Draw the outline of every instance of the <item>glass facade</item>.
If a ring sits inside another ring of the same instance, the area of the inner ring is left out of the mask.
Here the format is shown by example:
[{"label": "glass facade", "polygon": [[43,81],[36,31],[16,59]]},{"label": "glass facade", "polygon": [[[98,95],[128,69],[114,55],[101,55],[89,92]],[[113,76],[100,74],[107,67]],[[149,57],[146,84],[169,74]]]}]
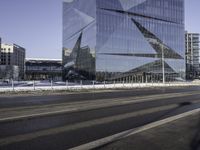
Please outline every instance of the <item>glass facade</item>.
[{"label": "glass facade", "polygon": [[184,0],[71,0],[63,3],[63,63],[64,79],[85,79],[92,80],[96,79],[101,81],[106,80],[117,80],[143,82],[156,82],[162,80],[163,66],[165,67],[165,76],[168,81],[185,79],[185,62],[184,29]]},{"label": "glass facade", "polygon": [[61,60],[53,59],[49,59],[27,58],[25,62],[25,72],[26,80],[49,80],[58,81],[62,79],[62,62]]},{"label": "glass facade", "polygon": [[63,2],[63,77],[66,81],[66,79],[71,80],[94,80],[95,78],[95,57],[96,35],[96,1],[94,0],[77,0],[73,1],[69,1]]}]

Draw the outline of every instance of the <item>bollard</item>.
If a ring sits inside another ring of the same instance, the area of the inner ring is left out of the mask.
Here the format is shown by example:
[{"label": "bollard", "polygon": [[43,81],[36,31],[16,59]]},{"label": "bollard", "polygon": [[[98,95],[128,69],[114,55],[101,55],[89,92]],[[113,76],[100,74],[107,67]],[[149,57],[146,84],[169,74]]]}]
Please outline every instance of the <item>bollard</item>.
[{"label": "bollard", "polygon": [[139,81],[139,89],[141,86],[141,81]]},{"label": "bollard", "polygon": [[66,86],[68,90],[68,80],[66,80]]},{"label": "bollard", "polygon": [[146,83],[148,83],[148,77],[146,75]]},{"label": "bollard", "polygon": [[82,88],[82,79],[80,82],[81,90]]},{"label": "bollard", "polygon": [[14,92],[14,82],[12,78],[12,89]]},{"label": "bollard", "polygon": [[95,81],[93,81],[93,89],[95,89]]},{"label": "bollard", "polygon": [[105,87],[105,80],[104,82],[104,89]]},{"label": "bollard", "polygon": [[33,88],[35,92],[35,80],[33,80]]},{"label": "bollard", "polygon": [[131,82],[131,86],[133,89],[133,79]]},{"label": "bollard", "polygon": [[51,88],[53,91],[53,81],[51,79]]}]

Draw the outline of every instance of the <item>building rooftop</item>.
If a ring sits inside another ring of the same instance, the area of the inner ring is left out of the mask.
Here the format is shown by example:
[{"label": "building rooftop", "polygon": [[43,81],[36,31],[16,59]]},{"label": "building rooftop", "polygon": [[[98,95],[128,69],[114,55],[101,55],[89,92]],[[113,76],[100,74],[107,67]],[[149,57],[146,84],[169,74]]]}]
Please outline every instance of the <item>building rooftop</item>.
[{"label": "building rooftop", "polygon": [[56,59],[42,58],[26,58],[26,61],[62,61],[62,59]]}]

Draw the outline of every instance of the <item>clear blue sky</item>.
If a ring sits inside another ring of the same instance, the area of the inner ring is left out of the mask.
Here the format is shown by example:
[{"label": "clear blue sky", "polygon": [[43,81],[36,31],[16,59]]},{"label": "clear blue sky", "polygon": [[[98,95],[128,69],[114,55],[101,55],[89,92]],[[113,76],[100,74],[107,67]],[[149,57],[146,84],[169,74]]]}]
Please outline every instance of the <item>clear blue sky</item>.
[{"label": "clear blue sky", "polygon": [[[61,58],[62,40],[62,0],[0,0],[0,37],[2,37],[4,42],[9,43],[15,43],[21,45],[27,49],[27,57],[57,58]],[[195,32],[200,33],[200,19],[199,15],[200,13],[200,0],[185,0],[186,4],[186,29],[190,32]]]}]

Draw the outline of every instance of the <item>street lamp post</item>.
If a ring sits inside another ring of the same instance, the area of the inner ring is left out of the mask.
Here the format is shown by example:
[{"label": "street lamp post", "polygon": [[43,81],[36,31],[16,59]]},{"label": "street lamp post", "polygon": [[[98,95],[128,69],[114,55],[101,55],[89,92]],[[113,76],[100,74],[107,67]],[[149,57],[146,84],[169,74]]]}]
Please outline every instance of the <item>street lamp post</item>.
[{"label": "street lamp post", "polygon": [[164,45],[162,43],[162,68],[163,80],[163,84],[165,84],[165,68],[164,55]]}]

